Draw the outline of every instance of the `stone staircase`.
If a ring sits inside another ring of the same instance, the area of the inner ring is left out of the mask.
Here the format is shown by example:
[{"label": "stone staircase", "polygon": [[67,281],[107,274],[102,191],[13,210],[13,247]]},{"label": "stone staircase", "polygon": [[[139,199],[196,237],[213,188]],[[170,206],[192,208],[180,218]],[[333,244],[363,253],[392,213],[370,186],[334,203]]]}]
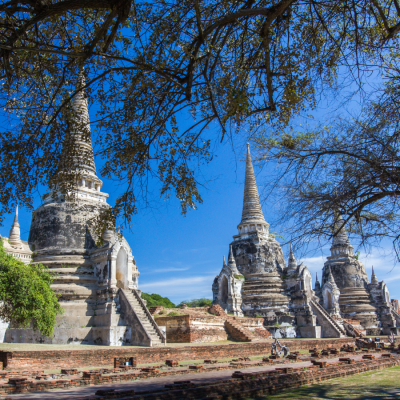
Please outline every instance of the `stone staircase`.
[{"label": "stone staircase", "polygon": [[226,313],[219,304],[213,304],[208,310],[208,312],[217,316],[222,317],[228,318],[228,316]]},{"label": "stone staircase", "polygon": [[240,324],[230,318],[229,318],[225,320],[225,327],[231,337],[235,340],[242,342],[250,342],[259,340],[251,331],[244,327]]},{"label": "stone staircase", "polygon": [[361,326],[356,326],[345,319],[343,319],[343,326],[348,336],[352,336],[361,337],[366,335],[366,331],[364,330],[362,330]]},{"label": "stone staircase", "polygon": [[125,310],[124,315],[125,319],[127,319],[127,315],[129,312],[133,313],[136,318],[132,318],[138,320],[140,327],[144,330],[144,334],[146,335],[150,342],[150,347],[164,346],[166,343],[166,339],[151,315],[145,304],[141,298],[139,293],[135,289],[129,290],[120,289],[119,291],[122,295],[120,297],[121,301],[124,296],[129,305],[130,310]]},{"label": "stone staircase", "polygon": [[250,342],[259,340],[260,338],[258,337],[245,327],[239,322],[235,320],[235,317],[231,317],[224,311],[220,305],[215,304],[210,307],[208,311],[213,314],[219,317],[225,318],[225,322],[224,325],[226,330],[233,339],[242,342]]},{"label": "stone staircase", "polygon": [[400,327],[400,313],[395,310],[392,307],[391,312],[393,316],[396,321],[397,326]]},{"label": "stone staircase", "polygon": [[[314,300],[311,300],[310,304],[314,313],[315,313],[321,326],[323,330],[334,332],[336,333],[336,337],[345,337],[346,333],[344,329],[335,321],[323,307]],[[324,336],[327,337],[335,337],[333,336]]]}]

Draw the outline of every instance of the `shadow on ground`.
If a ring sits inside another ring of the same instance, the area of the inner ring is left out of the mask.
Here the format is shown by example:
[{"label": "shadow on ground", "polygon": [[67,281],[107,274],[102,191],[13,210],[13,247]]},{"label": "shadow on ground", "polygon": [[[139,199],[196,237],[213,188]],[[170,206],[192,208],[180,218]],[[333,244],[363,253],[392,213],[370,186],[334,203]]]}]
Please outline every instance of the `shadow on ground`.
[{"label": "shadow on ground", "polygon": [[340,399],[353,400],[364,399],[373,400],[377,399],[381,400],[386,399],[400,399],[400,388],[383,388],[379,387],[367,389],[363,387],[357,388],[358,387],[344,388],[333,387],[329,384],[321,385],[303,388],[290,391],[285,391],[281,393],[267,396],[255,397],[249,398],[246,400],[264,400],[269,399],[273,400],[284,399],[312,400],[327,399]]}]

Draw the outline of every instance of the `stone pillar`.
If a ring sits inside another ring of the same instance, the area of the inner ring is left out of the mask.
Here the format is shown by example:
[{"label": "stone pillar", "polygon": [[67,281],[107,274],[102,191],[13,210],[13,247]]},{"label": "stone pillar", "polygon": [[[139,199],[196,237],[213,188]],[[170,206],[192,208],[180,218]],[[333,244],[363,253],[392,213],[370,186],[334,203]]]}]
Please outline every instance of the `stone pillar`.
[{"label": "stone pillar", "polygon": [[117,281],[116,278],[116,256],[112,256],[111,258],[110,269],[110,284],[109,282],[110,288],[116,288]]},{"label": "stone pillar", "polygon": [[213,299],[213,304],[218,304],[219,293],[219,289],[218,276],[216,276],[214,280],[212,285]]},{"label": "stone pillar", "polygon": [[128,287],[128,288],[132,289],[135,288],[134,283],[132,279],[133,268],[133,259],[132,255],[128,255],[127,267],[128,273],[127,279]]}]

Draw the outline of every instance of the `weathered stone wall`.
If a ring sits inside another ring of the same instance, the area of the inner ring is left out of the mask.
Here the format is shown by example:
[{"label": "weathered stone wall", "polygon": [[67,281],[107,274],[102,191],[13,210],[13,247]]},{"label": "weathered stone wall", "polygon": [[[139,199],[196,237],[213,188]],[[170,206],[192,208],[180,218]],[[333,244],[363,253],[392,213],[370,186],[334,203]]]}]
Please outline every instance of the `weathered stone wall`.
[{"label": "weathered stone wall", "polygon": [[322,282],[322,287],[328,279],[329,273],[329,267],[331,271],[334,278],[335,282],[339,289],[347,288],[351,287],[360,288],[366,288],[369,282],[368,277],[363,264],[359,261],[355,259],[349,257],[342,260],[329,260],[329,256],[328,259],[323,269]]},{"label": "weathered stone wall", "polygon": [[97,216],[102,209],[111,207],[104,203],[80,200],[73,203],[69,202],[50,203],[40,206],[33,214],[29,237],[29,242],[33,247],[34,252],[47,249],[57,249],[60,254],[60,249],[69,249],[70,251],[74,249],[91,249],[95,247],[96,238],[93,232],[88,225],[89,221]]},{"label": "weathered stone wall", "polygon": [[282,250],[280,244],[275,240],[271,238],[266,239],[262,239],[255,235],[251,235],[251,237],[233,241],[231,244],[236,263],[238,269],[245,277],[249,274],[262,273],[269,273],[277,271],[282,272],[286,265]]}]

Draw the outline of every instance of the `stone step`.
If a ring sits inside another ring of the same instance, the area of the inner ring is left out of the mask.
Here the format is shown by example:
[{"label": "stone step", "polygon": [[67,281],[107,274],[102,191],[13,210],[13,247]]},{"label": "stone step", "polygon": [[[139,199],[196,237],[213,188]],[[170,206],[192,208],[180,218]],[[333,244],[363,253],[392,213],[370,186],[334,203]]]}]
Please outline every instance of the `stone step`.
[{"label": "stone step", "polygon": [[332,319],[328,312],[324,309],[321,305],[314,301],[311,302],[311,303],[331,324],[339,333],[340,334],[346,335],[345,329],[341,327],[340,326],[334,319]]},{"label": "stone step", "polygon": [[143,312],[144,314],[145,310],[143,310],[143,308],[138,305],[136,305],[132,303],[131,302],[132,307],[136,310],[134,311]]},{"label": "stone step", "polygon": [[148,315],[143,311],[142,310],[138,310],[134,309],[136,314],[141,316],[145,318],[146,320],[148,319]]},{"label": "stone step", "polygon": [[140,320],[142,325],[151,339],[152,343],[152,346],[163,346],[164,344],[162,339],[148,314],[146,310],[133,292],[125,292],[126,297],[136,315]]},{"label": "stone step", "polygon": [[148,320],[148,318],[146,314],[135,313],[142,319],[147,320]]},{"label": "stone step", "polygon": [[158,338],[158,334],[157,332],[153,326],[144,326],[147,331],[149,334],[153,334],[157,336]]},{"label": "stone step", "polygon": [[138,316],[142,319],[147,319],[147,318],[146,314],[142,314],[135,311]]}]

